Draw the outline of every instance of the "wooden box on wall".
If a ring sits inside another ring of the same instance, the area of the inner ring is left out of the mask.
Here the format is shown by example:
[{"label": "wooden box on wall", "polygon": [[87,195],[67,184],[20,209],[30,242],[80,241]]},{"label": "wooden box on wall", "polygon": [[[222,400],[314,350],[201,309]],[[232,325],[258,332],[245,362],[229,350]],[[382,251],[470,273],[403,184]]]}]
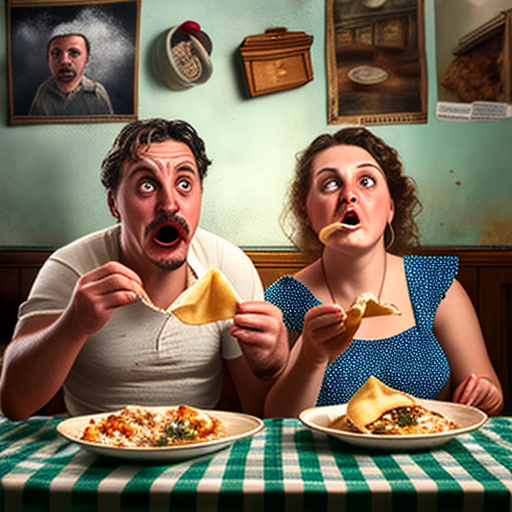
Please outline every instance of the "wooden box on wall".
[{"label": "wooden box on wall", "polygon": [[240,47],[240,53],[243,60],[248,92],[251,97],[277,92],[302,86],[313,79],[313,74],[310,55],[310,48],[313,41],[313,37],[302,32],[290,32],[285,28],[271,28],[266,30],[264,34],[246,37]]}]

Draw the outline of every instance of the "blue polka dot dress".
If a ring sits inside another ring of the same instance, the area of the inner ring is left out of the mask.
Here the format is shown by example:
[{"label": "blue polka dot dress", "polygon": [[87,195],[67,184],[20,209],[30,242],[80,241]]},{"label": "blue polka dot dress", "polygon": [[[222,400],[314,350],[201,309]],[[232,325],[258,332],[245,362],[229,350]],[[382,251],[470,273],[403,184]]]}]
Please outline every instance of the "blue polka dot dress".
[{"label": "blue polka dot dress", "polygon": [[[420,398],[432,399],[436,398],[448,382],[450,375],[449,364],[441,347],[433,332],[434,318],[438,307],[458,272],[458,258],[454,256],[405,256],[403,262],[412,305],[416,322],[414,326],[392,337],[375,340],[354,339],[345,352],[327,367],[317,402],[318,406],[346,403],[371,375],[390,386]],[[303,328],[304,318],[308,310],[321,303],[304,284],[291,276],[286,276],[273,283],[265,292],[265,299],[282,309],[285,324],[290,328],[300,333]]]}]

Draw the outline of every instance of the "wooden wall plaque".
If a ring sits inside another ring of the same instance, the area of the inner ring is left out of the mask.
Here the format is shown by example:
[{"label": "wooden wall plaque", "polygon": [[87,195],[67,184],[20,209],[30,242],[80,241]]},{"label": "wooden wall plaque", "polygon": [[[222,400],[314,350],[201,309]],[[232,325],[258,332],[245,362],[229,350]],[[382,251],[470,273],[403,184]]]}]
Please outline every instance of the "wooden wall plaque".
[{"label": "wooden wall plaque", "polygon": [[314,37],[302,32],[290,32],[284,27],[266,29],[264,34],[246,37],[239,49],[243,60],[248,92],[251,97],[277,92],[294,88],[304,85],[313,79],[313,74],[310,55],[310,48]]}]

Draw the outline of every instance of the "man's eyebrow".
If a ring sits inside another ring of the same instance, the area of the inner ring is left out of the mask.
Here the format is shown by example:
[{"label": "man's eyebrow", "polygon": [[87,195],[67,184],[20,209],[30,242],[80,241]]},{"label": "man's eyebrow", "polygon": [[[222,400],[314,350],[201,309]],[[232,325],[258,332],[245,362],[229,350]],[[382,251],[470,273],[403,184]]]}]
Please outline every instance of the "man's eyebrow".
[{"label": "man's eyebrow", "polygon": [[[160,160],[140,154],[135,160],[130,160],[126,162],[127,168],[127,175],[131,176],[138,173],[148,172],[152,174],[156,174],[159,168]],[[197,165],[193,159],[183,161],[177,166],[176,170],[180,172],[185,172],[199,176],[200,174]]]},{"label": "man's eyebrow", "polygon": [[134,160],[129,160],[125,163],[128,176],[131,176],[137,173],[148,172],[155,173],[156,164],[150,159],[144,159],[139,157]]},{"label": "man's eyebrow", "polygon": [[192,172],[198,172],[198,168],[196,162],[192,160],[188,161],[188,160],[180,163],[179,167],[178,165],[178,170],[182,170]]}]

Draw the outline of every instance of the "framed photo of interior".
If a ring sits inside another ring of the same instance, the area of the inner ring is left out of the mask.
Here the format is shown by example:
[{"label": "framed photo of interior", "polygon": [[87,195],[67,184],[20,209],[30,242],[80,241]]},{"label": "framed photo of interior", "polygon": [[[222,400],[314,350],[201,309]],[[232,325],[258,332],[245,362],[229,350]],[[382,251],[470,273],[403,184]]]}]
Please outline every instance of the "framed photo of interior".
[{"label": "framed photo of interior", "polygon": [[436,54],[438,85],[438,101],[469,103],[480,101],[512,103],[512,0],[489,0],[477,3],[467,0],[435,0],[436,40]]},{"label": "framed photo of interior", "polygon": [[8,0],[8,68],[10,124],[124,122],[136,119],[138,96],[137,83],[140,7],[140,0]]},{"label": "framed photo of interior", "polygon": [[328,83],[328,124],[362,124],[367,125],[427,123],[428,81],[426,65],[424,23],[424,0],[326,0],[326,52]]}]

